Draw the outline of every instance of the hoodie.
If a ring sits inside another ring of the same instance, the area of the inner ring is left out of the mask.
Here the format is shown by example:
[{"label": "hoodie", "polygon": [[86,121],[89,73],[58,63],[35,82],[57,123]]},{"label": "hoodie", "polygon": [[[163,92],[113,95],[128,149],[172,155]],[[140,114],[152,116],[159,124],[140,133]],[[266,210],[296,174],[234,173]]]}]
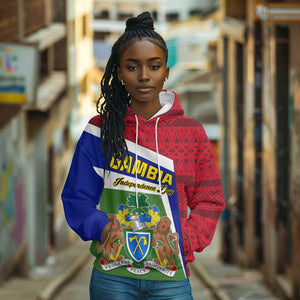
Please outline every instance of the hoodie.
[{"label": "hoodie", "polygon": [[[125,119],[126,128],[124,135],[128,149],[124,162],[111,158],[108,170],[104,171],[104,157],[100,145],[100,117],[96,116],[89,121],[78,142],[70,169],[62,194],[66,219],[71,228],[84,240],[92,240],[90,251],[95,256],[94,267],[103,272],[113,275],[149,280],[183,280],[189,276],[188,263],[194,260],[194,252],[201,252],[212,240],[219,216],[224,208],[224,196],[211,145],[201,124],[193,119],[185,117],[177,95],[173,92],[165,90],[160,93],[161,110],[148,121],[129,107]],[[106,224],[112,220],[111,231],[102,245],[100,242],[102,232]]]}]

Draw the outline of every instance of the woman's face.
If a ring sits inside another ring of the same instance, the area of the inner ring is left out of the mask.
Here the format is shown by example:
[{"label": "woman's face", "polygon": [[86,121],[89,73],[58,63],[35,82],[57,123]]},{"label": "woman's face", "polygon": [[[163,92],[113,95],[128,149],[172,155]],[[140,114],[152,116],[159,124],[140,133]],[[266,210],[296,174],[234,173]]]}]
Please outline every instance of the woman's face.
[{"label": "woman's face", "polygon": [[159,101],[159,94],[163,87],[165,79],[168,78],[169,72],[169,67],[166,66],[166,58],[162,48],[148,40],[141,40],[135,42],[124,51],[120,58],[120,66],[118,69],[118,76],[119,80],[123,80],[127,91],[130,95],[132,105],[135,102],[140,102]]}]

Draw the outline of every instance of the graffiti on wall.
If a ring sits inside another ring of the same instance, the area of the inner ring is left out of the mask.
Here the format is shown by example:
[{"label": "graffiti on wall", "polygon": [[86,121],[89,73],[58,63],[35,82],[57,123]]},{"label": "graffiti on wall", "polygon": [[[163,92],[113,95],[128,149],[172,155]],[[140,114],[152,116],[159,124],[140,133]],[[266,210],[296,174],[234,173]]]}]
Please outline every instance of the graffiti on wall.
[{"label": "graffiti on wall", "polygon": [[22,136],[20,127],[22,123],[21,118],[17,118],[0,132],[0,241],[0,273],[1,271],[1,266],[10,262],[17,253],[23,243],[25,236],[25,181],[23,176],[24,164],[24,159],[22,153],[24,152]]},{"label": "graffiti on wall", "polygon": [[21,182],[15,181],[14,174],[14,164],[12,160],[7,163],[3,163],[2,168],[0,174],[0,221],[1,227],[5,228],[10,231],[12,239],[18,244],[22,243],[23,237],[23,232],[22,228],[24,228],[25,218],[24,201],[23,197],[24,193],[24,186]]},{"label": "graffiti on wall", "polygon": [[14,219],[15,209],[13,182],[12,171],[13,173],[13,162],[11,161],[7,164],[3,163],[2,169],[0,175],[0,199],[1,215],[1,219],[0,219],[3,226],[12,228]]}]

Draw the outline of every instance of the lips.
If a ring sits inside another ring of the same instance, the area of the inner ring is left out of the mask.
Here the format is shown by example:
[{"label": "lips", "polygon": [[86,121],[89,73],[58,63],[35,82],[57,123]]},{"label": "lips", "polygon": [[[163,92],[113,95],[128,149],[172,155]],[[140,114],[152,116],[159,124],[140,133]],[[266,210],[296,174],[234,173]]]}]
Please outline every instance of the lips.
[{"label": "lips", "polygon": [[139,86],[141,87],[137,87],[137,90],[142,93],[147,93],[151,91],[152,91],[153,87],[151,86]]}]

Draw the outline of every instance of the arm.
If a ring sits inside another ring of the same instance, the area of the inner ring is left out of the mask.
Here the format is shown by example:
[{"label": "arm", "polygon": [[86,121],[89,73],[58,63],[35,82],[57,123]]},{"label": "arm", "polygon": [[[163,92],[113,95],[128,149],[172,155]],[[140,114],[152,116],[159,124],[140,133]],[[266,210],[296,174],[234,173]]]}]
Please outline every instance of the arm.
[{"label": "arm", "polygon": [[194,180],[189,183],[186,187],[187,198],[187,202],[191,212],[187,220],[183,229],[183,238],[186,239],[185,248],[186,258],[188,262],[193,261],[194,257],[193,252],[201,252],[204,248],[210,244],[214,234],[218,219],[225,207],[225,204],[222,185],[219,176],[215,162],[212,147],[203,128],[201,130],[200,143],[198,149],[197,157],[195,165],[195,171]]},{"label": "arm", "polygon": [[62,192],[62,199],[66,218],[69,225],[83,240],[92,240],[96,239],[99,241],[105,240],[110,228],[111,222],[103,211],[98,210],[96,207],[99,202],[103,187],[103,180],[94,170],[89,156],[83,148],[81,139],[80,139],[76,148],[68,176]]}]

